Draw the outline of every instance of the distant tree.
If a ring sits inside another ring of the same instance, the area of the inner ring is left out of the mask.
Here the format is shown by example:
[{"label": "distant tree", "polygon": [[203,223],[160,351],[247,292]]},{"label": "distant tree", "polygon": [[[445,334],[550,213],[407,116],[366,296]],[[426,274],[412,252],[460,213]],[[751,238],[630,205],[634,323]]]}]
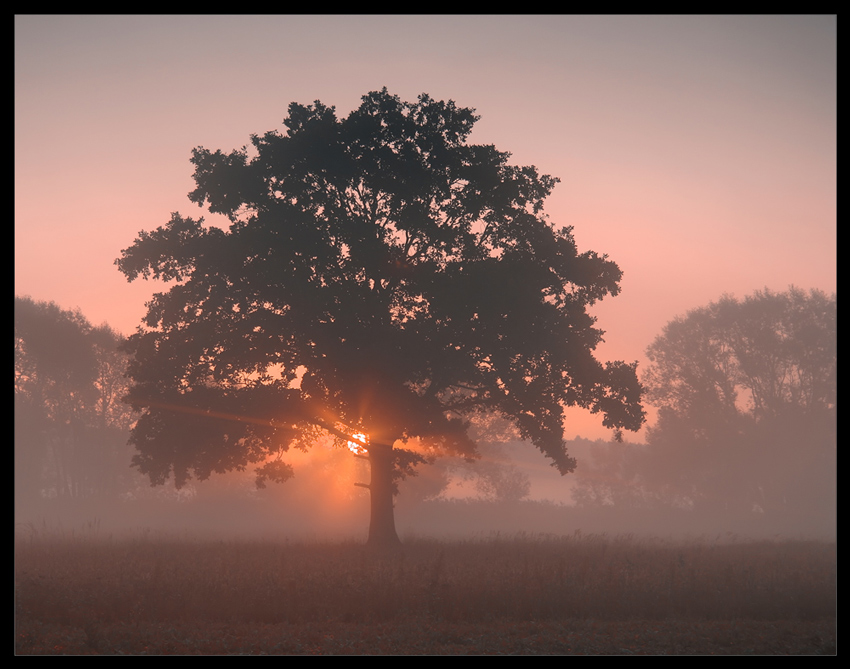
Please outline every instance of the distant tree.
[{"label": "distant tree", "polygon": [[677,503],[675,499],[661,494],[656,490],[650,490],[643,483],[641,476],[645,445],[622,441],[597,439],[592,441],[579,438],[571,442],[573,452],[579,451],[578,456],[580,464],[577,470],[571,495],[577,506],[584,507],[651,508]]},{"label": "distant tree", "polygon": [[[578,252],[570,228],[555,229],[542,213],[543,201],[558,181],[531,168],[508,165],[508,153],[466,142],[477,118],[473,111],[423,95],[411,104],[383,90],[363,96],[361,105],[343,120],[322,103],[290,105],[285,132],[251,136],[251,147],[226,153],[198,148],[192,153],[196,186],[189,199],[231,220],[228,231],[175,213],[166,226],[142,234],[115,262],[129,280],[152,277],[177,284],[152,298],[143,326],[129,340],[132,406],[144,413],[132,433],[136,466],[158,484],[173,476],[177,484],[259,462],[258,481],[287,479],[293,472],[279,457],[290,447],[307,449],[320,433],[331,433],[341,444],[361,439],[371,465],[371,544],[397,543],[393,514],[393,480],[433,454],[452,453],[475,457],[477,447],[467,433],[468,419],[480,410],[505,416],[565,474],[575,467],[563,444],[563,407],[577,405],[602,414],[605,426],[635,430],[644,421],[634,364],[599,363],[592,354],[602,335],[587,310],[596,300],[619,291],[620,269],[603,255]],[[414,437],[426,452],[403,448]]]},{"label": "distant tree", "polygon": [[643,378],[648,400],[659,408],[658,421],[648,431],[648,447],[642,458],[641,477],[648,490],[664,491],[668,498],[688,499],[695,505],[747,512],[755,508],[777,515],[829,517],[834,514],[835,488],[837,358],[836,297],[792,288],[785,293],[757,292],[742,301],[727,297],[670,322],[647,351],[651,363]]},{"label": "distant tree", "polygon": [[53,303],[36,302],[27,297],[15,297],[15,427],[16,497],[21,503],[31,502],[45,491],[60,498],[76,498],[115,493],[129,472],[130,456],[126,443],[134,416],[129,406],[121,401],[127,390],[126,369],[127,355],[118,350],[123,338],[107,326],[93,327],[80,312],[63,310]]},{"label": "distant tree", "polygon": [[531,491],[531,483],[529,477],[513,464],[482,462],[478,469],[475,484],[477,490],[482,498],[499,502],[516,502],[528,497]]}]

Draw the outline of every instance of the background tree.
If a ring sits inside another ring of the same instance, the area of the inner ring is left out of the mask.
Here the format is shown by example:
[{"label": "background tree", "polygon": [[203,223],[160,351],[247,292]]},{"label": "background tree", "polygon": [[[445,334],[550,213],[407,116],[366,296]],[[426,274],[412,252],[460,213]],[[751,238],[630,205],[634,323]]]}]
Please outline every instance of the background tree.
[{"label": "background tree", "polygon": [[593,441],[578,438],[570,442],[571,450],[576,453],[580,463],[571,493],[572,498],[578,507],[584,508],[615,507],[618,511],[626,508],[647,510],[667,506],[676,506],[678,500],[662,491],[648,488],[641,477],[646,445],[622,441],[597,439]]},{"label": "background tree", "polygon": [[445,487],[448,487],[452,480],[464,487],[469,483],[476,493],[478,499],[496,502],[517,502],[528,497],[531,491],[531,480],[523,471],[514,464],[508,451],[509,443],[520,441],[518,431],[508,422],[496,415],[491,414],[486,416],[479,416],[472,423],[469,432],[478,447],[480,458],[475,460],[469,460],[462,458],[443,458],[437,465],[445,470],[447,478]]},{"label": "background tree", "polygon": [[32,504],[45,495],[66,499],[118,494],[129,474],[130,452],[126,445],[130,427],[135,418],[130,408],[121,401],[128,385],[124,375],[128,356],[118,350],[123,338],[107,326],[93,327],[80,312],[63,310],[53,303],[36,302],[27,297],[15,297],[15,447],[16,501],[23,505]]},{"label": "background tree", "polygon": [[670,322],[647,351],[651,363],[643,379],[649,401],[660,409],[657,422],[648,432],[648,447],[642,458],[641,477],[648,489],[664,490],[669,497],[687,498],[698,507],[750,512],[755,508],[778,517],[828,519],[835,515],[836,397],[837,345],[835,296],[790,288],[786,293],[758,292],[742,301],[727,297]]},{"label": "background tree", "polygon": [[[468,418],[480,410],[505,416],[565,474],[575,467],[563,444],[563,407],[577,405],[603,414],[606,427],[637,429],[644,419],[634,364],[599,363],[592,354],[602,335],[586,311],[596,300],[619,291],[620,269],[603,255],[578,252],[570,228],[553,228],[541,210],[557,180],[529,167],[511,166],[506,152],[466,142],[477,118],[474,111],[424,96],[409,104],[383,90],[363,96],[361,105],[342,120],[329,106],[290,104],[285,132],[251,136],[251,147],[226,153],[199,148],[192,153],[196,186],[189,199],[230,220],[227,231],[175,213],[166,226],[141,234],[115,263],[129,279],[153,277],[176,284],[151,300],[143,326],[129,340],[132,405],[143,413],[132,434],[136,465],[157,484],[174,475],[175,484],[259,462],[258,481],[287,479],[293,472],[280,458],[289,447],[306,449],[324,431],[344,444],[356,434],[364,434],[371,467],[371,543],[397,542],[393,518],[393,476],[408,473],[427,457],[446,452],[475,457],[475,442],[467,435]],[[417,452],[402,447],[414,437],[422,449]]]}]

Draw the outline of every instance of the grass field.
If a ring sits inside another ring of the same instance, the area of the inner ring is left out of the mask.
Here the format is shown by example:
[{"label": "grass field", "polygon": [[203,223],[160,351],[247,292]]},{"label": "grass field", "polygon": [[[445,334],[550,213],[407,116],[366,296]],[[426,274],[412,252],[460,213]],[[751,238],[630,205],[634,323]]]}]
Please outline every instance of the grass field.
[{"label": "grass field", "polygon": [[686,543],[577,533],[568,537],[492,537],[464,543],[409,539],[399,551],[379,553],[355,543],[290,543],[283,541],[197,541],[156,538],[76,540],[58,537],[21,536],[16,542],[16,653],[21,654],[834,654],[836,650],[836,544],[804,541],[719,543],[705,539]]}]

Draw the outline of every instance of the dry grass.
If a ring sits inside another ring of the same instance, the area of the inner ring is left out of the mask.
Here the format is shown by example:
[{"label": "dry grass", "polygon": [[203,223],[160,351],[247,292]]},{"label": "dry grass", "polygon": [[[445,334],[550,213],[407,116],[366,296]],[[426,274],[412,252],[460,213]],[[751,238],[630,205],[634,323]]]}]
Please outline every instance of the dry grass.
[{"label": "dry grass", "polygon": [[816,542],[763,542],[720,545],[704,542],[687,544],[578,535],[564,538],[519,538],[446,543],[411,539],[399,552],[375,553],[356,543],[321,544],[258,542],[200,542],[172,540],[76,541],[31,536],[16,542],[17,653],[21,654],[366,653],[835,653],[836,545]]}]

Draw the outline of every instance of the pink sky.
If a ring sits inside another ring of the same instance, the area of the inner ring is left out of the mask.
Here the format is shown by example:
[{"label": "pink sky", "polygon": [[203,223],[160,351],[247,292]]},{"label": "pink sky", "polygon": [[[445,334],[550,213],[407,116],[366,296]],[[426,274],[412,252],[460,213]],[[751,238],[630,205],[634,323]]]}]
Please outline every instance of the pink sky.
[{"label": "pink sky", "polygon": [[[575,17],[565,16],[16,16],[15,27],[15,293],[79,309],[96,325],[104,322],[129,335],[138,323],[154,286],[143,282],[128,284],[112,263],[140,232],[165,224],[174,210],[193,217],[203,213],[185,197],[193,187],[190,150],[197,145],[228,151],[246,144],[250,134],[280,128],[288,103],[321,100],[346,115],[366,92],[383,87],[409,101],[423,92],[473,108],[482,116],[471,139],[513,152],[513,161],[561,178],[546,210],[555,225],[573,225],[580,249],[607,253],[625,271],[621,294],[593,310],[607,336],[599,357],[645,362],[644,351],[668,320],[729,293],[742,297],[764,287],[836,290],[836,18],[832,16]],[[566,436],[607,437],[598,421],[574,412]]]}]

